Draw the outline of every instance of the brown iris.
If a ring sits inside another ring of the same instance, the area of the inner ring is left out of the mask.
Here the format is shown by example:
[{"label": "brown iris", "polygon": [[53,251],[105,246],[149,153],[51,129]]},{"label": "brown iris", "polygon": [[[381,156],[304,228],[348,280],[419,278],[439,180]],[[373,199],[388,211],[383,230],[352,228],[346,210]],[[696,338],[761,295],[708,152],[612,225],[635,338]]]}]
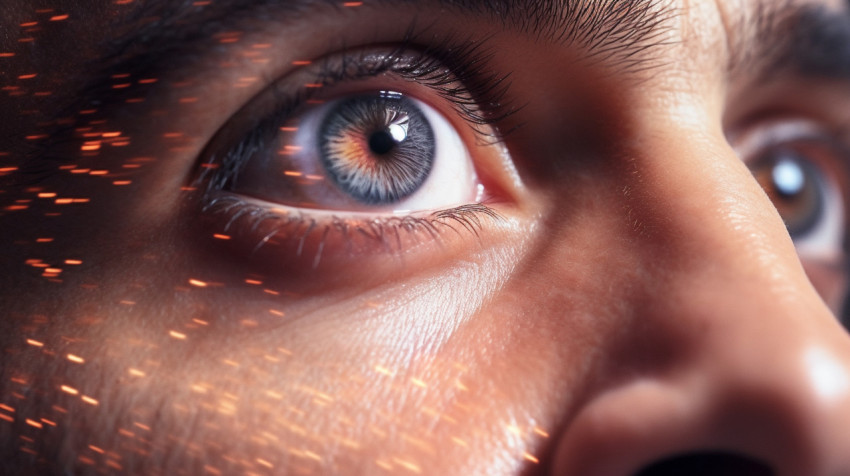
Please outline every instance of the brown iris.
[{"label": "brown iris", "polygon": [[792,237],[802,236],[818,223],[823,211],[823,185],[816,168],[794,150],[782,148],[772,151],[761,159],[753,169],[753,173],[781,215]]}]

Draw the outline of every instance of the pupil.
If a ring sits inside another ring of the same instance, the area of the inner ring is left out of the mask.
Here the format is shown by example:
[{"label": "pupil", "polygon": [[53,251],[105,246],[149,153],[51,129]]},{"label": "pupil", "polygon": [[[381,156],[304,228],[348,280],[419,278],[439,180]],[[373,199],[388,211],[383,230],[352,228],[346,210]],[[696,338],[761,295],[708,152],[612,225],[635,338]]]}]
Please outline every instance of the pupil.
[{"label": "pupil", "polygon": [[396,145],[396,140],[388,130],[374,132],[369,138],[369,147],[372,152],[377,155],[385,155],[394,149]]}]

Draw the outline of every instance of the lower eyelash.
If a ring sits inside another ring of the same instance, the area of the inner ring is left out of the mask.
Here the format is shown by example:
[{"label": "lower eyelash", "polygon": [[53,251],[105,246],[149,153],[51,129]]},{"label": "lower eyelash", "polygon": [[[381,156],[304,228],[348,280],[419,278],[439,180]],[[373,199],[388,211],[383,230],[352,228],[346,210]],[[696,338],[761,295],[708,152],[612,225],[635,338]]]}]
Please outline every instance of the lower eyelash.
[{"label": "lower eyelash", "polygon": [[384,253],[397,254],[402,252],[404,238],[408,237],[421,244],[423,238],[440,243],[445,239],[442,235],[445,228],[458,234],[470,233],[477,237],[488,221],[499,222],[505,220],[496,210],[483,203],[474,203],[434,212],[426,216],[415,216],[411,215],[382,217],[367,220],[347,219],[336,215],[321,220],[299,210],[283,214],[274,211],[236,195],[228,194],[210,198],[203,210],[206,215],[219,217],[216,221],[220,227],[218,231],[229,233],[234,229],[247,244],[252,256],[268,245],[275,244],[275,238],[281,237],[295,247],[294,251],[288,250],[295,258],[302,259],[306,243],[312,241],[311,248],[316,250],[310,261],[314,270],[320,264],[328,242],[331,238],[340,237],[346,244],[346,253],[351,256],[355,255],[354,245],[357,238],[364,238],[367,244],[378,247]]}]

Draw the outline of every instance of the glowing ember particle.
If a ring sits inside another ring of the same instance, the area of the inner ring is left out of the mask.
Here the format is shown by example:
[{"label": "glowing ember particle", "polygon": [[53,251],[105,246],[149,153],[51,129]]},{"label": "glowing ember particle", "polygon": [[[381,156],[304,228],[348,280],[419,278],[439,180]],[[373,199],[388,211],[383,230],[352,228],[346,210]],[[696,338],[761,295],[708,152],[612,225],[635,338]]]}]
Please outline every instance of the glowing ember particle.
[{"label": "glowing ember particle", "polygon": [[397,458],[393,458],[394,462],[399,465],[412,472],[419,473],[421,472],[421,468],[417,465],[415,463],[403,460]]},{"label": "glowing ember particle", "polygon": [[36,74],[27,74],[25,75],[21,75],[17,78],[22,80],[35,78],[38,75]]},{"label": "glowing ember particle", "polygon": [[149,426],[139,422],[135,422],[132,424],[137,427],[142,429],[146,431],[150,431],[151,429]]},{"label": "glowing ember particle", "polygon": [[144,377],[146,374],[142,371],[134,368],[130,368],[129,370],[128,368],[128,373],[133,376],[140,377]]},{"label": "glowing ember particle", "polygon": [[215,239],[226,240],[230,240],[231,238],[230,236],[222,234],[213,234],[213,236]]},{"label": "glowing ember particle", "polygon": [[95,176],[100,176],[107,175],[109,171],[105,170],[93,170],[88,174]]},{"label": "glowing ember particle", "polygon": [[62,385],[60,388],[62,391],[68,393],[72,395],[78,395],[79,391],[76,389],[72,387],[66,385]]},{"label": "glowing ember particle", "polygon": [[141,84],[152,84],[157,82],[159,80],[156,78],[149,78],[147,79],[142,79],[138,81],[140,85]]},{"label": "glowing ember particle", "polygon": [[13,413],[15,412],[15,410],[14,408],[4,404],[0,404],[0,409]]},{"label": "glowing ember particle", "polygon": [[547,438],[549,437],[549,433],[544,430],[538,427],[535,427],[534,430],[535,433],[542,437]]},{"label": "glowing ember particle", "polygon": [[180,340],[185,340],[186,338],[186,334],[173,330],[169,330],[169,335],[173,338]]},{"label": "glowing ember particle", "polygon": [[14,57],[15,55],[15,53],[7,52],[3,52],[5,53],[0,53],[0,58],[10,57]]},{"label": "glowing ember particle", "polygon": [[69,15],[67,14],[63,14],[65,15],[60,15],[52,16],[50,19],[50,21],[61,21],[65,20],[69,18]]},{"label": "glowing ember particle", "polygon": [[56,193],[44,192],[40,193],[38,195],[39,198],[52,198],[56,197]]},{"label": "glowing ember particle", "polygon": [[83,358],[73,354],[67,354],[67,359],[73,362],[78,363],[83,363],[85,362]]},{"label": "glowing ember particle", "polygon": [[88,445],[88,448],[98,453],[103,454],[105,453],[105,450],[93,445]]},{"label": "glowing ember particle", "polygon": [[28,425],[29,425],[39,429],[43,428],[43,427],[42,423],[29,419],[27,419],[25,420]]},{"label": "glowing ember particle", "polygon": [[454,443],[459,445],[460,446],[467,447],[468,445],[469,444],[465,441],[457,437],[451,437],[451,439]]},{"label": "glowing ember particle", "polygon": [[533,463],[538,464],[540,460],[533,455],[527,452],[523,453],[523,458]]},{"label": "glowing ember particle", "polygon": [[323,176],[315,175],[306,175],[306,178],[310,180],[323,180],[324,178]]},{"label": "glowing ember particle", "polygon": [[362,6],[363,4],[363,2],[344,2],[343,5],[345,7],[355,7]]},{"label": "glowing ember particle", "polygon": [[277,310],[273,309],[270,309],[269,312],[270,313],[277,316],[282,317],[286,314],[282,311]]},{"label": "glowing ember particle", "polygon": [[53,274],[58,274],[62,272],[62,269],[58,268],[47,268],[43,271],[46,273]]},{"label": "glowing ember particle", "polygon": [[247,284],[257,285],[261,285],[262,283],[262,281],[251,279],[246,279],[243,281]]},{"label": "glowing ember particle", "polygon": [[94,141],[92,142],[88,142],[84,143],[81,147],[81,151],[95,151],[100,149],[102,144],[98,141]]},{"label": "glowing ember particle", "polygon": [[43,347],[44,345],[43,343],[32,339],[28,339],[26,340],[27,344],[37,347]]},{"label": "glowing ember particle", "polygon": [[130,87],[133,84],[131,83],[119,83],[121,84],[116,84],[111,87],[114,89],[122,89]]},{"label": "glowing ember particle", "polygon": [[42,417],[40,420],[41,420],[41,422],[50,426],[56,427],[57,425],[56,423],[52,421]]},{"label": "glowing ember particle", "polygon": [[101,135],[105,138],[113,138],[120,137],[122,133],[119,131],[115,132],[105,132]]},{"label": "glowing ember particle", "polygon": [[413,384],[422,388],[427,388],[427,386],[425,382],[419,379],[415,378],[411,378],[410,380]]},{"label": "glowing ember particle", "polygon": [[280,127],[280,130],[286,132],[294,132],[298,131],[298,128],[296,127]]},{"label": "glowing ember particle", "polygon": [[200,319],[194,318],[193,317],[192,321],[200,325],[204,325],[204,326],[208,325],[208,322]]},{"label": "glowing ember particle", "polygon": [[82,264],[82,260],[66,259],[64,262],[65,264],[70,265],[78,265]]},{"label": "glowing ember particle", "polygon": [[305,60],[298,60],[292,62],[292,65],[299,66],[311,65],[311,61]]},{"label": "glowing ember particle", "polygon": [[257,457],[256,462],[261,465],[269,468],[273,468],[273,465],[269,462],[263,459]]},{"label": "glowing ember particle", "polygon": [[47,137],[47,134],[37,134],[33,135],[29,135],[24,138],[27,140],[34,140],[43,139]]},{"label": "glowing ember particle", "polygon": [[63,199],[57,199],[53,202],[56,204],[61,205],[73,203],[73,199],[65,198],[61,198]]},{"label": "glowing ember particle", "polygon": [[14,422],[14,418],[8,415],[2,414],[0,414],[0,419],[10,422]]},{"label": "glowing ember particle", "polygon": [[122,180],[118,181],[113,181],[113,185],[120,186],[128,185],[132,183],[132,181],[128,180]]},{"label": "glowing ember particle", "polygon": [[302,173],[295,171],[290,171],[288,170],[284,172],[284,175],[289,176],[295,177],[299,177],[303,174]]},{"label": "glowing ember particle", "polygon": [[100,403],[95,399],[94,398],[87,396],[82,396],[81,398],[83,402],[96,406]]},{"label": "glowing ember particle", "polygon": [[195,279],[189,279],[189,284],[190,284],[197,287],[206,287],[208,284],[205,282]]}]

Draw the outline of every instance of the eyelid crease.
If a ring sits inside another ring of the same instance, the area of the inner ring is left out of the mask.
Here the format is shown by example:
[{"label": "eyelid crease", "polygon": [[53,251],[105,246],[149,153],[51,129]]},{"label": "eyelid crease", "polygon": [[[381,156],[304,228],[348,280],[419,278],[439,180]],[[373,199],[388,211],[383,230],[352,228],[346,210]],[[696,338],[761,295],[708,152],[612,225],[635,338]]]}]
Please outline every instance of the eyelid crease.
[{"label": "eyelid crease", "polygon": [[352,254],[356,238],[363,238],[368,245],[376,246],[382,252],[396,254],[403,252],[404,233],[418,243],[424,238],[440,244],[444,239],[441,229],[446,229],[456,234],[469,233],[478,238],[485,225],[485,220],[504,223],[506,219],[493,208],[484,203],[472,203],[448,209],[431,212],[423,216],[412,214],[376,217],[365,220],[356,219],[332,213],[325,213],[325,218],[318,218],[314,213],[306,214],[297,209],[274,204],[270,207],[257,203],[257,199],[229,193],[223,193],[207,201],[201,211],[208,216],[223,215],[221,232],[237,238],[240,232],[250,240],[249,247],[252,257],[278,237],[290,242],[297,243],[294,258],[303,259],[307,241],[312,237],[319,237],[308,247],[315,250],[315,254],[310,260],[312,267],[317,268],[327,250],[328,240],[341,238],[346,244],[346,253]]}]

